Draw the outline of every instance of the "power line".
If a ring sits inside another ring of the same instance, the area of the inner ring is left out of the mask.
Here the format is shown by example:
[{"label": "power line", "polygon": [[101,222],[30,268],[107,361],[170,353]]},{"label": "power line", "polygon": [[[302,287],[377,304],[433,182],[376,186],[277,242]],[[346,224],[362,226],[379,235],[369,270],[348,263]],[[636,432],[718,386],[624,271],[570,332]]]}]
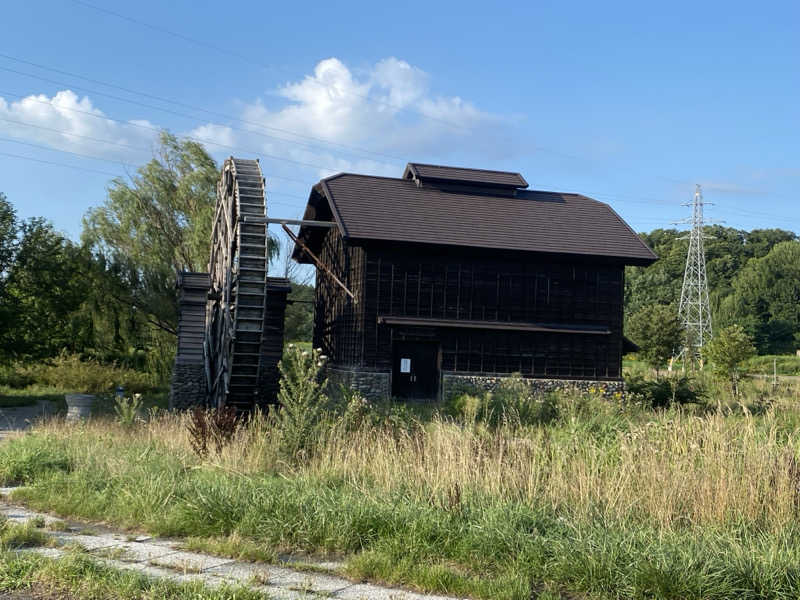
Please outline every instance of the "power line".
[{"label": "power line", "polygon": [[[142,21],[102,7],[97,6],[84,0],[70,0],[74,3],[115,16],[124,20],[170,35],[197,45],[204,46],[229,55],[234,56],[242,60],[272,71],[273,67],[233,51],[185,35],[171,30]],[[347,91],[350,95],[361,98],[367,101],[383,105],[401,111],[415,113],[429,120],[443,123],[451,128],[469,133],[468,129],[456,123],[430,115],[418,109],[397,105],[385,100],[378,99],[352,91]],[[314,79],[306,79],[327,90],[331,87]]]},{"label": "power line", "polygon": [[[333,171],[339,170],[312,163],[308,163],[287,158],[268,154],[260,151],[248,150],[203,138],[184,136],[188,139],[199,143],[214,145],[219,147],[292,163],[303,166]],[[148,153],[152,150],[84,135],[62,130],[9,119],[0,118],[1,121],[89,140],[101,143]],[[645,205],[659,204],[670,205],[673,203],[667,201],[639,196],[635,199],[630,197],[617,194],[587,192],[593,197],[603,200],[624,203],[633,203]],[[141,128],[159,133],[163,130],[158,128],[113,118],[106,115],[101,115],[88,111],[67,107],[59,106],[58,109],[84,114],[98,119],[115,122],[124,126],[129,126]],[[785,216],[762,212],[750,211],[730,207],[726,210],[746,216],[758,216],[785,220]],[[26,97],[20,94],[0,91],[1,93],[54,107],[53,103],[30,96]],[[311,185],[307,182],[268,173],[269,177],[286,180],[304,185]],[[82,154],[71,153],[86,158],[98,160],[107,160]],[[132,166],[120,161],[109,161],[118,162],[126,166]],[[47,147],[36,146],[45,149],[55,149]]]},{"label": "power line", "polygon": [[[134,166],[123,162],[55,148],[9,138],[0,137],[0,141],[19,144],[39,149],[67,154],[82,158],[117,164],[129,168],[135,168]],[[28,157],[20,155],[7,153],[0,153],[5,156],[34,161],[58,166],[62,166],[107,175],[113,177],[120,177],[121,173],[114,173],[91,168],[83,167]],[[306,200],[301,197],[283,193],[270,191],[268,195],[281,195]],[[271,203],[294,207],[294,203],[284,203],[277,201],[271,201]]]},{"label": "power line", "polygon": [[[9,72],[39,80],[56,85],[84,91],[84,92],[98,96],[109,98],[117,101],[124,102],[152,110],[160,111],[175,116],[190,120],[194,122],[198,120],[196,116],[138,101],[76,85],[68,82],[59,81],[6,67],[0,66],[0,70],[4,70]],[[245,129],[229,125],[224,126],[237,131],[253,134],[270,139],[298,145],[307,148],[328,151],[332,151],[327,148],[323,148],[284,138],[281,138],[249,129]],[[305,164],[304,166],[311,166],[317,168],[329,169],[328,168],[317,165]]]},{"label": "power line", "polygon": [[98,157],[61,149],[45,146],[11,138],[0,137],[0,141],[19,144],[49,151],[59,152],[72,155],[83,158],[116,164],[120,165],[127,168],[136,168],[135,166],[125,162],[112,159]]},{"label": "power line", "polygon": [[[295,132],[290,130],[269,126],[216,111],[140,91],[89,77],[0,53],[0,57],[48,71],[66,75],[133,94],[184,107],[218,117],[253,126],[260,129],[280,132],[333,147],[343,149],[353,153],[360,153],[405,162],[404,158],[356,146],[352,146]],[[165,111],[171,114],[194,120],[197,117],[111,95],[68,83],[51,80],[43,77],[4,67],[0,67],[10,72],[55,84],[73,87],[94,94],[125,102],[130,102],[148,108]],[[528,148],[575,160],[592,162],[590,158],[564,152],[547,147],[533,144],[527,146]],[[249,129],[244,129],[225,125],[232,129],[294,144],[309,148],[328,149],[310,145],[294,140],[273,136]],[[669,178],[663,178],[672,181],[679,181]]]},{"label": "power line", "polygon": [[226,48],[176,32],[166,28],[148,23],[109,9],[92,4],[83,0],[71,0],[72,2],[94,10],[108,14],[144,27],[178,38],[196,45],[206,47],[239,59],[254,65],[272,70],[272,68],[249,57]]},{"label": "power line", "polygon": [[1,121],[36,129],[88,140],[119,147],[144,152],[152,152],[149,150],[122,143],[110,141],[71,132],[65,130],[48,127],[11,119],[0,118]]},{"label": "power line", "polygon": [[[79,134],[61,129],[48,127],[11,119],[0,118],[0,121],[96,142],[151,154],[152,150],[131,145]],[[628,196],[601,192],[586,192],[590,197],[604,201],[611,201],[624,204],[630,203],[651,206],[652,204],[673,205],[673,202],[657,199],[637,196],[635,199]],[[66,107],[58,107],[62,109],[71,110],[99,118],[113,121],[125,125],[136,125],[157,132],[162,131],[157,128],[117,120],[110,117],[98,115],[90,112]],[[743,210],[728,206],[726,210],[746,216],[757,216],[781,219],[785,219],[785,216],[761,212]],[[200,138],[187,138],[203,143],[212,143],[233,150],[246,152],[258,156],[260,152],[250,150],[246,151],[240,148],[221,144]],[[305,185],[312,185],[307,182],[266,173],[268,177],[287,180]],[[304,197],[277,192],[270,192],[274,194],[278,193],[305,201]],[[70,152],[78,156],[98,160],[107,160],[100,158]],[[51,103],[32,98],[27,99],[52,106]],[[57,151],[62,151],[52,147],[34,146],[39,148]],[[23,96],[0,91],[8,95],[19,97]],[[128,166],[132,165],[118,161],[112,161]]]},{"label": "power line", "polygon": [[0,156],[4,156],[13,158],[20,159],[67,168],[83,171],[96,173],[114,177],[120,176],[119,174],[95,169],[51,161],[10,153],[0,152]]},{"label": "power line", "polygon": [[[46,70],[66,75],[156,100],[188,108],[260,128],[284,133],[353,152],[358,152],[403,161],[404,159],[395,156],[297,133],[289,130],[267,126],[256,122],[242,119],[226,114],[163,97],[138,91],[133,89],[89,77],[0,53],[0,57]],[[5,67],[0,68],[10,72],[60,85],[70,86],[94,94],[105,96],[116,100],[133,103],[151,109],[160,110],[189,119],[197,119],[194,116],[146,104],[63,82],[56,81]],[[235,130],[258,135],[267,138],[298,145],[303,147],[328,151],[328,148],[306,144],[293,140],[260,133],[251,129],[238,128],[224,125]],[[585,157],[553,150],[542,146],[530,146],[531,148],[578,160],[592,160]],[[684,184],[690,182],[660,175],[653,176],[670,182]],[[766,213],[758,213],[750,211],[740,211],[743,215],[751,214],[757,216],[780,217]],[[618,202],[624,198],[617,195],[603,194]],[[328,167],[305,164],[310,166],[336,171]],[[671,203],[659,200],[651,199],[652,202],[667,204]],[[217,143],[205,140],[204,143]],[[218,144],[223,147],[235,148]],[[627,202],[636,202],[634,199]],[[649,203],[638,201],[643,204]]]},{"label": "power line", "polygon": [[[239,147],[232,146],[212,140],[190,136],[180,136],[184,139],[236,151],[291,163],[302,166],[331,171],[338,172],[338,169],[316,164],[303,162],[258,151],[246,150]],[[58,110],[66,110],[83,114],[99,119],[114,122],[126,126],[135,127],[160,133],[164,131],[163,129],[142,124],[123,120],[110,117],[106,115],[100,115],[87,111],[68,107],[58,106]],[[20,98],[54,107],[53,103],[30,96],[26,97],[20,94],[0,91],[0,94],[4,94]],[[273,175],[271,176],[296,182],[307,186],[308,182],[288,178],[280,176]]]},{"label": "power line", "polygon": [[[356,146],[352,146],[316,137],[298,133],[290,130],[266,125],[205,108],[164,97],[139,91],[126,87],[63,70],[0,53],[0,57],[48,71],[57,73],[144,97],[202,112],[214,116],[254,126],[261,129],[285,133],[299,138],[308,140],[357,153],[372,155],[403,161],[402,158]],[[319,148],[319,146],[313,146],[294,140],[272,136],[264,135],[266,137],[313,148]],[[39,78],[32,74],[6,69],[25,76]],[[72,86],[72,84],[47,80],[58,85],[67,85]],[[249,129],[236,129],[252,133],[259,133]],[[86,90],[92,93],[101,94],[101,92],[92,91],[85,88],[78,88]],[[116,100],[120,98],[111,96]]]}]

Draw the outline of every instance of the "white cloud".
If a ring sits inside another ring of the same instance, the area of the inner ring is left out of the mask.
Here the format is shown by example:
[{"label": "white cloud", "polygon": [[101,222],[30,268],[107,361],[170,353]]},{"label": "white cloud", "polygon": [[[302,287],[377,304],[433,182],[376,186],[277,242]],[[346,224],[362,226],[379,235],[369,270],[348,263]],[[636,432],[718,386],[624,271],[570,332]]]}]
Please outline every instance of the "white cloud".
[{"label": "white cloud", "polygon": [[[81,98],[70,90],[63,90],[50,97],[43,94],[29,96],[17,101],[9,102],[0,96],[0,133],[5,136],[62,150],[122,161],[147,159],[157,134],[149,120],[139,120],[123,123],[111,120],[86,97]],[[96,140],[103,140],[110,143],[101,143]]]},{"label": "white cloud", "polygon": [[[336,57],[319,61],[313,72],[299,81],[285,84],[277,90],[277,97],[283,100],[282,106],[270,107],[261,99],[245,105],[240,114],[247,132],[212,123],[196,128],[191,135],[206,139],[224,140],[225,144],[254,148],[260,151],[316,166],[320,177],[342,170],[399,176],[398,164],[432,155],[445,156],[455,151],[484,157],[501,155],[513,146],[512,119],[482,111],[470,102],[459,97],[434,95],[430,88],[430,77],[422,70],[394,57],[379,61],[363,74],[356,74]],[[321,143],[310,138],[325,140],[331,144]],[[363,153],[353,148],[370,149]]]},{"label": "white cloud", "polygon": [[[186,134],[202,142],[218,157],[232,154],[260,156],[270,165],[264,170],[276,176],[298,178],[298,168],[307,181],[343,170],[398,177],[406,161],[430,158],[445,160],[452,154],[474,158],[476,164],[514,151],[513,119],[479,110],[474,104],[457,96],[439,96],[431,91],[431,77],[422,70],[392,56],[382,60],[363,71],[355,71],[336,58],[321,60],[310,74],[297,81],[284,84],[267,97],[243,104],[237,115],[241,121],[230,126],[222,122],[197,123]],[[151,158],[157,137],[157,126],[143,119],[120,122],[110,118],[86,96],[82,97],[70,90],[63,90],[50,97],[42,93],[11,102],[0,96],[0,135],[52,148],[140,165]]]}]

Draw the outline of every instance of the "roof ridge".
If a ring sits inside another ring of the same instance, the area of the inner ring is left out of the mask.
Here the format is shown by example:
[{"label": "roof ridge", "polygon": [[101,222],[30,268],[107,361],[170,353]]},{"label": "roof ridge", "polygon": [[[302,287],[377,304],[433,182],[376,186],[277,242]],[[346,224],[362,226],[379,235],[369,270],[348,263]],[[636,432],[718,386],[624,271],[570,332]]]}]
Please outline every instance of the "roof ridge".
[{"label": "roof ridge", "polygon": [[[333,175],[321,179],[319,183],[333,180],[345,176],[373,179],[379,179],[399,182],[413,184],[413,180],[406,179],[401,177],[395,177],[379,175],[371,175],[362,173],[340,172]],[[579,192],[566,192],[544,189],[534,189],[527,188],[523,189],[519,189],[518,193],[522,194],[529,193],[552,194],[580,197],[599,204],[609,205],[607,203],[593,198]],[[496,196],[503,199],[514,198],[523,199],[519,196]],[[429,191],[433,191],[449,193],[437,188],[425,188]],[[469,195],[469,191],[459,190],[460,193]],[[474,194],[485,197],[488,195],[484,193],[480,194]]]},{"label": "roof ridge", "polygon": [[386,179],[390,180],[403,182],[410,181],[401,177],[394,177],[379,175],[372,175],[360,173],[344,172],[340,172],[335,174],[321,179],[320,182],[333,180],[342,176],[349,176],[365,178],[378,179]]},{"label": "roof ridge", "polygon": [[408,164],[445,169],[475,171],[491,173],[504,173],[508,174],[521,175],[520,171],[511,171],[495,169],[490,169],[471,167],[465,167],[427,163],[415,162],[411,162]]}]

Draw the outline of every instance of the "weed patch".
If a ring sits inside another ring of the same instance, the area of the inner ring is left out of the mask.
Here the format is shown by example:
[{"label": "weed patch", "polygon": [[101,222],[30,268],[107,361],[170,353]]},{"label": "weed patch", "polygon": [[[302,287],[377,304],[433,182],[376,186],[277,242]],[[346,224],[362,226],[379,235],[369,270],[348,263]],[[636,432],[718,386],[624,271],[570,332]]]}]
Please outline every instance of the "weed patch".
[{"label": "weed patch", "polygon": [[188,598],[196,600],[264,600],[262,595],[240,587],[225,587],[210,589],[199,583],[176,583],[160,579],[154,579],[135,572],[118,570],[101,564],[85,554],[71,552],[55,561],[33,554],[24,554],[2,551],[0,555],[0,591],[9,592],[34,588],[54,597],[98,598],[113,598],[121,600],[182,600]]},{"label": "weed patch", "polygon": [[[305,443],[299,453],[287,453],[277,421],[259,414],[235,430],[226,446],[199,456],[193,449],[187,425],[192,416],[161,415],[126,428],[110,420],[96,420],[75,428],[49,422],[0,446],[0,473],[23,472],[27,484],[14,497],[38,508],[185,539],[186,548],[244,559],[275,561],[276,553],[328,553],[344,557],[348,575],[445,594],[519,600],[532,597],[661,598],[786,598],[800,595],[800,528],[797,524],[800,419],[791,399],[778,399],[760,414],[734,406],[720,410],[673,408],[655,411],[641,404],[623,404],[588,395],[556,397],[548,418],[483,420],[438,417],[406,427],[364,411],[356,397],[315,416],[313,443]],[[15,467],[11,457],[27,457]]]}]

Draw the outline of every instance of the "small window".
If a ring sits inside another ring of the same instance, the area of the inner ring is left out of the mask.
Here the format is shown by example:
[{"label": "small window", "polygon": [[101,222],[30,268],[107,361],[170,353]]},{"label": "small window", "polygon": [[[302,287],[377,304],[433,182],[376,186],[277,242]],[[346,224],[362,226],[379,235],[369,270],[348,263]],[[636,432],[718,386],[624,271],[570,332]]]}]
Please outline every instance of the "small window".
[{"label": "small window", "polygon": [[409,358],[401,358],[400,365],[400,372],[403,373],[410,373],[411,371],[411,359]]}]

